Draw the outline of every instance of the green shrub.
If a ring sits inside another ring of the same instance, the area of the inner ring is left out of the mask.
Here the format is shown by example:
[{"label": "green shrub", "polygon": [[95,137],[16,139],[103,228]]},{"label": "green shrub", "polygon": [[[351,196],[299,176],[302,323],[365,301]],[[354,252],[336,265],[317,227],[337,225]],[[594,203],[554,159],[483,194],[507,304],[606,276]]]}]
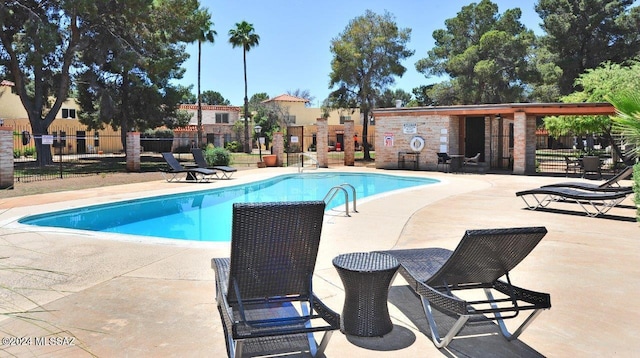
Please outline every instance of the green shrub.
[{"label": "green shrub", "polygon": [[229,151],[223,148],[210,148],[208,147],[205,152],[204,155],[207,162],[210,166],[226,166],[231,164],[231,155]]},{"label": "green shrub", "polygon": [[14,148],[13,151],[13,155],[14,159],[20,158],[22,154],[21,150],[19,149]]},{"label": "green shrub", "polygon": [[35,156],[36,150],[36,148],[34,147],[25,147],[24,150],[24,155],[27,156]]},{"label": "green shrub", "polygon": [[243,149],[238,141],[230,141],[232,142],[228,142],[225,144],[225,148],[231,152],[232,152],[236,153],[241,151]]}]

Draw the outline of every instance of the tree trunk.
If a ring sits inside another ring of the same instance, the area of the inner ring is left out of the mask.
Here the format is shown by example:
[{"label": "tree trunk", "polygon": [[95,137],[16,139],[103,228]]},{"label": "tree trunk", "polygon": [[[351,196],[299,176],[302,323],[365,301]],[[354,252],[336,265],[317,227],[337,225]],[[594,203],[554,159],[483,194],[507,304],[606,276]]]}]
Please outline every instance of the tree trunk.
[{"label": "tree trunk", "polygon": [[202,147],[203,130],[202,125],[202,114],[201,91],[201,49],[202,41],[198,41],[198,58],[197,89],[197,99],[198,103],[197,114],[197,147],[200,148]]},{"label": "tree trunk", "polygon": [[370,147],[368,141],[368,126],[369,122],[368,115],[368,110],[369,109],[365,108],[362,113],[363,115],[363,130],[362,134],[363,138],[362,137],[363,149],[363,154],[364,154],[363,158],[366,162],[371,160],[370,151]]},{"label": "tree trunk", "polygon": [[32,137],[34,139],[36,151],[36,159],[38,166],[43,167],[47,165],[53,165],[53,160],[51,150],[51,146],[42,144],[42,135],[48,135],[48,126],[44,126],[44,120],[37,115],[33,114],[29,110],[28,114],[32,132],[33,130]]},{"label": "tree trunk", "polygon": [[244,153],[250,153],[251,149],[249,139],[249,119],[250,117],[248,111],[248,96],[247,81],[246,58],[246,50],[243,50],[244,77]]}]

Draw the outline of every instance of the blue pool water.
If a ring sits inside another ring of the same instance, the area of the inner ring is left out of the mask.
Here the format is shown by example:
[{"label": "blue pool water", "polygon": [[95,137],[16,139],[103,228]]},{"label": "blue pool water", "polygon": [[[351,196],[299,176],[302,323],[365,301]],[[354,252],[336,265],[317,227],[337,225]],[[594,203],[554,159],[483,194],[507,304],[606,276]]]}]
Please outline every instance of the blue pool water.
[{"label": "blue pool water", "polygon": [[[18,221],[23,224],[118,233],[197,241],[229,241],[231,237],[231,224],[232,204],[236,202],[260,202],[283,201],[322,200],[332,187],[348,182],[355,187],[358,200],[365,197],[395,190],[438,182],[438,180],[425,178],[402,177],[382,174],[358,174],[354,173],[308,174],[279,176],[271,179],[252,183],[189,193],[162,196],[93,206],[26,217]],[[344,195],[340,193],[327,205],[328,210],[344,203]],[[351,188],[347,188],[350,199],[352,196]]]}]

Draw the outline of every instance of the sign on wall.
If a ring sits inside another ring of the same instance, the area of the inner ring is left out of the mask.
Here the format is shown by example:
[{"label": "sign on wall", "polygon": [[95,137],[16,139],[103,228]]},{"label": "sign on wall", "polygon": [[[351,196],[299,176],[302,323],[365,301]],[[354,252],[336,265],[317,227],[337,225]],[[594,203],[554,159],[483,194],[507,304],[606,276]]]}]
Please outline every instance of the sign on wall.
[{"label": "sign on wall", "polygon": [[393,147],[394,137],[393,133],[385,133],[384,136],[384,146],[387,147]]},{"label": "sign on wall", "polygon": [[417,123],[404,123],[403,126],[403,133],[406,134],[416,134],[417,132]]}]

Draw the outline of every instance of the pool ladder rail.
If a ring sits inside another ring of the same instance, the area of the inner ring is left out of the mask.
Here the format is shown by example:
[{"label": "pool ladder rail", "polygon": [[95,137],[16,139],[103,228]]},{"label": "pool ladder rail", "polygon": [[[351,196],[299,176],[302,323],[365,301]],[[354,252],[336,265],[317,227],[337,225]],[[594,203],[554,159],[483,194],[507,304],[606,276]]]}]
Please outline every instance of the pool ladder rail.
[{"label": "pool ladder rail", "polygon": [[351,188],[353,199],[353,212],[357,213],[356,201],[356,190],[354,186],[348,183],[344,183],[339,185],[332,187],[325,196],[323,200],[327,205],[332,201],[339,192],[343,192],[345,199],[345,213],[347,217],[350,217],[349,210],[349,193],[345,187]]},{"label": "pool ladder rail", "polygon": [[[299,155],[298,170],[299,173],[303,172],[305,169],[312,170],[316,170],[319,168],[319,164],[317,160],[317,159],[306,153],[300,153]],[[315,165],[311,166],[310,166],[306,168],[304,166],[305,157]]]}]

